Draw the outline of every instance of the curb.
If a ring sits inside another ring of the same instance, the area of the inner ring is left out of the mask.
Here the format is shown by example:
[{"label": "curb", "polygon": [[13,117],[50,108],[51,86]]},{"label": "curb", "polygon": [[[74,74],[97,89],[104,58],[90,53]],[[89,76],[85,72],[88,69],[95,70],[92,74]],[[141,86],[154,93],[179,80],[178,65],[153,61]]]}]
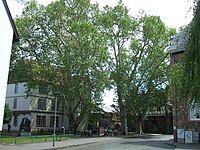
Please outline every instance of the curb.
[{"label": "curb", "polygon": [[51,148],[45,149],[42,150],[54,150],[67,148],[74,147],[84,146],[85,145],[99,143],[97,142],[92,142],[90,143],[86,143],[82,144],[72,145],[66,146],[68,145],[60,147],[56,147],[56,146]]}]

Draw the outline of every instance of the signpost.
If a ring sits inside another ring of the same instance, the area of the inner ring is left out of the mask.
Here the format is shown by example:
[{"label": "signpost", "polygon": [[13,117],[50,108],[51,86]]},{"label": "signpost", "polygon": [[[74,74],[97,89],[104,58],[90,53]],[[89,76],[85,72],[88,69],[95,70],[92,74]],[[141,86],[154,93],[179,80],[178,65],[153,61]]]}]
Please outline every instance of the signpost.
[{"label": "signpost", "polygon": [[55,146],[55,142],[56,130],[56,122],[57,108],[57,97],[58,93],[57,92],[53,94],[55,94],[55,108],[54,121],[54,126],[53,139],[53,148]]}]

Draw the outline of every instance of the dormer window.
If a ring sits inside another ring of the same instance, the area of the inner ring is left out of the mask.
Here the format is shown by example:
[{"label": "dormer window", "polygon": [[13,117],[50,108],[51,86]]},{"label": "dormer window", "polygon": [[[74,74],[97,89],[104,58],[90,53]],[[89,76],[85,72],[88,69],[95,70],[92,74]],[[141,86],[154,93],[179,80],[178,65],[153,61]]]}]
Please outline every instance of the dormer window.
[{"label": "dormer window", "polygon": [[15,83],[14,92],[16,95],[18,92],[18,83]]},{"label": "dormer window", "polygon": [[39,88],[39,94],[47,94],[48,92],[48,85],[40,85]]}]

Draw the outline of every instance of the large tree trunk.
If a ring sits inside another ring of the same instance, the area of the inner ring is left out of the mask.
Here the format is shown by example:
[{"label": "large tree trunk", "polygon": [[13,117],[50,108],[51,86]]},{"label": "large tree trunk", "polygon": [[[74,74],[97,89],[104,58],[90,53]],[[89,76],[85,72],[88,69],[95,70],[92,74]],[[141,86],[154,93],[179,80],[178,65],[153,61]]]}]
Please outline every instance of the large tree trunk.
[{"label": "large tree trunk", "polygon": [[135,127],[135,130],[137,134],[143,134],[143,127],[144,117],[139,116]]},{"label": "large tree trunk", "polygon": [[142,121],[140,121],[139,124],[139,134],[143,134]]},{"label": "large tree trunk", "polygon": [[68,120],[69,118],[69,126],[71,130],[72,133],[76,133],[79,126],[81,122],[85,119],[86,113],[87,108],[84,108],[83,111],[81,111],[79,116],[75,116],[78,114],[75,114],[76,112],[69,108],[69,113],[68,118],[69,116]]},{"label": "large tree trunk", "polygon": [[125,105],[123,104],[121,91],[118,85],[117,89],[118,99],[118,103],[120,110],[120,114],[121,126],[121,130],[122,134],[128,135],[127,125],[127,121],[126,112]]},{"label": "large tree trunk", "polygon": [[75,128],[75,120],[74,115],[70,114],[68,120],[69,118],[69,131],[72,133],[74,133],[76,129]]}]

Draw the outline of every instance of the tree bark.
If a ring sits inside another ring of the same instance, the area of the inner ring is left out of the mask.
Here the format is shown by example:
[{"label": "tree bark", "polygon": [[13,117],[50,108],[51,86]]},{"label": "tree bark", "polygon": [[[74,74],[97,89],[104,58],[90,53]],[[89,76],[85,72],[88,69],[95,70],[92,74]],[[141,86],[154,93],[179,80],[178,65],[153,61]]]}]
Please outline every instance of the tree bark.
[{"label": "tree bark", "polygon": [[125,104],[124,106],[123,101],[121,91],[119,86],[117,86],[118,101],[118,103],[120,110],[120,114],[121,126],[121,130],[122,134],[128,135],[127,126],[127,120],[126,113]]},{"label": "tree bark", "polygon": [[143,134],[142,121],[140,121],[139,124],[139,134]]}]

